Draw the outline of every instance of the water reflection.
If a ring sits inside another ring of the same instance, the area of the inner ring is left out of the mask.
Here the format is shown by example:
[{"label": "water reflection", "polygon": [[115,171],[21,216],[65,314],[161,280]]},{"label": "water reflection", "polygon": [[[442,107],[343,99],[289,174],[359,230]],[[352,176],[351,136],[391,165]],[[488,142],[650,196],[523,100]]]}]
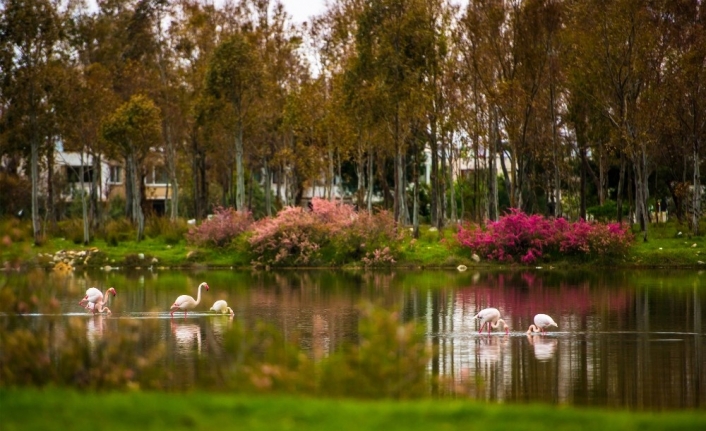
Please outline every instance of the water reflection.
[{"label": "water reflection", "polygon": [[[706,407],[706,361],[704,353],[706,323],[701,315],[705,300],[700,275],[686,272],[631,271],[555,272],[543,271],[494,272],[444,271],[339,272],[335,271],[245,272],[237,271],[124,273],[91,273],[60,278],[50,274],[12,275],[7,284],[24,288],[34,284],[61,305],[56,314],[65,318],[51,323],[58,344],[69,319],[86,319],[86,341],[91,347],[107,340],[106,324],[117,334],[123,330],[113,319],[128,319],[145,347],[164,341],[175,359],[167,364],[175,369],[175,386],[188,387],[196,380],[192,362],[220,360],[224,335],[234,324],[233,316],[208,314],[207,309],[217,299],[227,298],[245,328],[259,321],[272,325],[316,359],[322,359],[346,343],[358,343],[359,304],[367,301],[401,311],[404,321],[415,321],[424,327],[434,354],[428,369],[441,383],[429,391],[436,395],[467,395],[486,400],[620,406],[642,409],[691,408]],[[111,304],[112,316],[77,316],[76,303],[87,285],[114,286],[122,295]],[[206,280],[212,290],[203,293],[203,303],[186,318],[170,319],[168,311],[174,297]],[[497,307],[514,331],[479,335],[475,313],[486,307]],[[555,317],[560,329],[546,335],[523,333],[537,313],[548,313]],[[11,325],[49,325],[45,314],[31,310],[24,319],[13,320]],[[0,315],[0,331],[8,325]]]},{"label": "water reflection", "polygon": [[171,330],[177,345],[177,352],[181,355],[187,355],[186,356],[195,351],[200,355],[202,351],[202,337],[200,325],[193,323],[179,323],[171,319],[170,324]]},{"label": "water reflection", "polygon": [[556,352],[558,341],[558,339],[548,338],[546,336],[533,334],[527,334],[527,338],[529,343],[534,349],[534,353],[536,358],[541,361],[546,361],[552,358]]},{"label": "water reflection", "polygon": [[100,314],[95,314],[89,318],[86,327],[86,337],[92,349],[96,348],[98,343],[103,340],[104,333],[106,326],[104,319],[104,315]]}]

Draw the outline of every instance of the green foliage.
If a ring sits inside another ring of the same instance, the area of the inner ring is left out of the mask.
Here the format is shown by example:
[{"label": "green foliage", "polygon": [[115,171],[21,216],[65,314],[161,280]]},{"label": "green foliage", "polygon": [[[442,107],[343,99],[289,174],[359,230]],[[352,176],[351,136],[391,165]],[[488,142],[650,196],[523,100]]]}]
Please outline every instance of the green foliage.
[{"label": "green foliage", "polygon": [[167,217],[151,217],[147,220],[146,229],[146,234],[148,237],[161,239],[167,244],[173,245],[177,244],[184,239],[186,234],[188,231],[188,225],[184,219],[178,219],[173,221]]},{"label": "green foliage", "polygon": [[79,218],[72,218],[67,220],[62,221],[57,224],[57,230],[56,234],[64,237],[75,244],[79,244],[83,243],[84,236],[83,235],[83,220]]},{"label": "green foliage", "polygon": [[26,177],[22,177],[8,174],[4,172],[0,172],[0,190],[3,190],[0,194],[0,216],[5,216],[7,215],[16,216],[20,210],[29,215],[31,204],[31,184]]},{"label": "green foliage", "polygon": [[132,223],[126,218],[122,217],[108,222],[104,229],[104,240],[111,246],[117,246],[119,243],[127,241],[135,237],[135,229]]},{"label": "green foliage", "polygon": [[[605,202],[603,206],[596,206],[590,207],[586,209],[587,214],[591,215],[598,221],[605,222],[617,220],[617,205],[615,201],[610,200]],[[623,210],[623,215],[625,218],[628,214],[628,209],[627,205],[624,205]]]},{"label": "green foliage", "polygon": [[632,430],[649,431],[676,429],[681,431],[702,430],[706,425],[706,418],[700,410],[651,413],[614,410],[500,403],[479,403],[466,400],[380,400],[373,402],[351,399],[346,400],[288,396],[260,396],[197,392],[170,394],[134,391],[99,393],[50,388],[41,390],[2,388],[0,392],[0,414],[5,429],[35,431],[62,428],[83,431],[96,430],[96,416],[86,412],[100,412],[100,428],[107,430],[200,430],[228,428],[228,424],[252,431],[286,430],[295,431],[317,431],[322,430],[355,431],[362,430],[411,431],[473,430],[496,431],[514,430],[523,431],[547,430],[616,431]]},{"label": "green foliage", "polygon": [[366,398],[418,398],[427,395],[427,366],[432,355],[426,345],[424,333],[421,327],[414,323],[402,323],[398,313],[384,310],[368,304],[361,307],[361,319],[359,329],[360,340],[357,344],[347,346],[342,350],[331,355],[322,362],[320,392],[326,396],[350,396]]}]

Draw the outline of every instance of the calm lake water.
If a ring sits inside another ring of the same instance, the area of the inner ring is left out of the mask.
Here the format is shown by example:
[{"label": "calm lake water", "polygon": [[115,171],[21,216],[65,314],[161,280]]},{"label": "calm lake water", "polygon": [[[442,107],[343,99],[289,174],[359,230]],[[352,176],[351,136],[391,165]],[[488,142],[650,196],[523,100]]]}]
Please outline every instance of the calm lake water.
[{"label": "calm lake water", "polygon": [[[402,311],[404,321],[416,321],[425,328],[427,342],[436,349],[428,371],[453,385],[455,394],[493,402],[542,402],[566,405],[607,406],[644,410],[699,408],[706,407],[706,323],[700,311],[706,307],[705,274],[696,271],[632,270],[561,271],[547,268],[517,271],[398,270],[375,272],[358,272],[315,270],[260,272],[218,270],[195,272],[164,271],[110,272],[81,272],[66,276],[42,272],[0,275],[0,283],[20,291],[36,285],[59,302],[58,323],[68,325],[78,320],[86,322],[85,342],[91,344],[122,330],[135,332],[144,346],[164,341],[176,367],[187,367],[192,360],[208,360],[210,337],[218,338],[234,321],[271,323],[287,336],[295,336],[299,345],[317,359],[344,343],[357,340],[359,305],[367,301]],[[76,304],[90,285],[104,290],[113,285],[119,294],[110,303],[112,316],[92,316]],[[480,335],[473,315],[485,307],[497,307],[511,327],[509,336],[502,332]],[[179,294],[196,295],[196,287],[204,280],[210,285],[195,313],[169,315],[169,307]],[[550,314],[559,325],[544,336],[524,334],[536,313]],[[36,326],[49,317],[29,308],[20,320],[0,315],[6,322],[0,328],[17,325]],[[216,299],[226,299],[235,312],[234,319],[207,313]],[[176,384],[188,387],[195,377],[186,372]],[[431,394],[443,397],[448,386],[442,385],[429,388]]]}]

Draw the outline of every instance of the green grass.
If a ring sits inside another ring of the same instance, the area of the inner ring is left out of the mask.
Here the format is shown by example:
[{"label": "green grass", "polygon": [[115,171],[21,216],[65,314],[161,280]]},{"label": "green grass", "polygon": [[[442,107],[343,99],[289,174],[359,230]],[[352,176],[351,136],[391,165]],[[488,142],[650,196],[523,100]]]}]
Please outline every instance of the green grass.
[{"label": "green grass", "polygon": [[706,430],[706,415],[697,411],[646,413],[536,405],[507,405],[485,404],[468,401],[370,401],[319,399],[278,396],[253,396],[201,393],[175,394],[151,393],[87,393],[58,389],[0,389],[0,422],[4,431],[61,429],[82,430],[211,430],[222,429],[245,430],[345,430],[425,431],[458,429],[492,431],[557,430],[641,431],[656,430]]},{"label": "green grass", "polygon": [[[21,223],[4,221],[0,223],[0,231],[9,232],[2,239],[0,250],[0,262],[39,264],[49,268],[53,264],[46,254],[64,250],[73,250],[77,251],[98,248],[101,252],[99,258],[92,261],[91,266],[134,267],[138,266],[149,267],[154,257],[158,260],[156,266],[177,267],[207,266],[212,267],[249,267],[252,259],[244,242],[225,249],[202,248],[189,246],[184,239],[176,240],[158,236],[147,237],[139,243],[131,239],[111,243],[95,236],[90,245],[84,246],[65,236],[48,237],[40,246],[32,245],[31,228],[27,222]],[[706,236],[692,236],[687,227],[670,222],[649,225],[647,242],[643,241],[638,227],[634,225],[635,243],[626,255],[598,261],[580,257],[558,257],[551,261],[537,262],[538,265],[570,266],[591,265],[641,267],[697,267],[706,266]],[[394,246],[396,250],[396,265],[403,267],[455,267],[461,264],[471,267],[479,265],[486,266],[499,264],[483,260],[479,263],[472,262],[470,250],[460,247],[455,239],[455,229],[449,228],[438,232],[426,226],[420,226],[420,238],[414,240],[408,231],[400,243]],[[140,252],[146,256],[144,262],[135,258]],[[360,266],[359,262],[345,264],[346,268]],[[702,229],[706,233],[706,224]],[[45,257],[38,257],[40,253]]]}]

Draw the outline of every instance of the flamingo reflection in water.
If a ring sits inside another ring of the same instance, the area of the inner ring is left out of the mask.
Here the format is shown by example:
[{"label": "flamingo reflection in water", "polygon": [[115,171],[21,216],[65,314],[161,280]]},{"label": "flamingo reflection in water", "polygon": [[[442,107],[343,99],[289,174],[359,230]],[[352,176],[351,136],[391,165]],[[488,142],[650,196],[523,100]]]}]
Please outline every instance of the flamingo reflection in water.
[{"label": "flamingo reflection in water", "polygon": [[546,361],[552,359],[557,350],[558,340],[554,338],[548,338],[533,334],[528,333],[527,336],[529,343],[533,346],[536,359],[542,361]]},{"label": "flamingo reflection in water", "polygon": [[88,320],[86,327],[86,336],[89,343],[91,347],[95,348],[97,343],[101,341],[103,337],[105,328],[104,315],[100,314],[96,314]]},{"label": "flamingo reflection in water", "polygon": [[477,355],[481,363],[490,364],[496,363],[503,355],[509,342],[509,336],[505,336],[503,337],[489,337],[480,339],[480,343],[478,346]]},{"label": "flamingo reflection in water", "polygon": [[171,329],[176,341],[178,347],[180,351],[185,352],[193,350],[195,346],[197,351],[200,355],[202,348],[202,338],[200,325],[191,323],[186,323],[180,324],[173,321],[171,323]]}]

